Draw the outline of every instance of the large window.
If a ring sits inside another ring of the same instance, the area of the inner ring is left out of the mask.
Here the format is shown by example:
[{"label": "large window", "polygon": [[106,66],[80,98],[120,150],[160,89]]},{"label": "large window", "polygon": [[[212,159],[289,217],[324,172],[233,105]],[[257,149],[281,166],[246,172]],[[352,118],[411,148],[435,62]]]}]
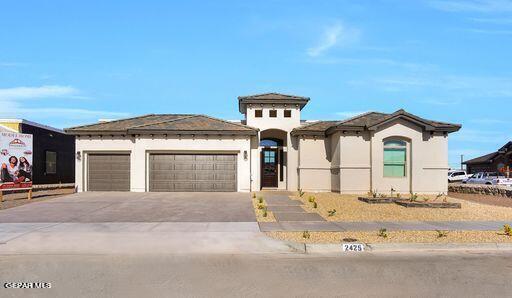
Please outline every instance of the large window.
[{"label": "large window", "polygon": [[406,142],[399,140],[389,140],[384,142],[384,177],[406,177]]},{"label": "large window", "polygon": [[48,174],[56,174],[57,170],[56,161],[57,163],[57,153],[53,151],[46,151],[45,154],[45,173]]}]

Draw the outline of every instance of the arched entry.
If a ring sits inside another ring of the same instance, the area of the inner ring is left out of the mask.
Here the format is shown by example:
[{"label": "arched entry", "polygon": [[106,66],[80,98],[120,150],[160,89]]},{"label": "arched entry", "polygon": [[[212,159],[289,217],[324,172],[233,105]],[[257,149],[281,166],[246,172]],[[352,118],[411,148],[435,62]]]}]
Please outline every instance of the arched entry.
[{"label": "arched entry", "polygon": [[261,152],[260,184],[261,188],[286,188],[286,154],[287,132],[275,129],[268,129],[270,130],[265,130],[260,133],[260,141],[259,145]]}]

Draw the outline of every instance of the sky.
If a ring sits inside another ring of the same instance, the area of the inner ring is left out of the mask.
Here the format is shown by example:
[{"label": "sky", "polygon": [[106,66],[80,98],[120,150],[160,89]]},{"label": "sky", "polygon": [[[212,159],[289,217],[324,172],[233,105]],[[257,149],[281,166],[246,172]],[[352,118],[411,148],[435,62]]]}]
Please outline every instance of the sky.
[{"label": "sky", "polygon": [[198,113],[226,119],[239,119],[243,117],[238,111],[237,96],[269,92],[278,92],[311,97],[311,102],[303,109],[302,118],[312,120],[340,120],[368,111],[393,112],[401,108],[424,118],[462,124],[463,128],[449,137],[449,165],[457,168],[461,153],[467,159],[494,151],[512,139],[511,99],[512,95],[512,0],[391,0],[345,1],[341,0],[291,1],[281,0],[259,1],[16,1],[0,0],[0,118],[21,118],[60,128],[95,122],[99,119],[115,119],[151,113]]}]

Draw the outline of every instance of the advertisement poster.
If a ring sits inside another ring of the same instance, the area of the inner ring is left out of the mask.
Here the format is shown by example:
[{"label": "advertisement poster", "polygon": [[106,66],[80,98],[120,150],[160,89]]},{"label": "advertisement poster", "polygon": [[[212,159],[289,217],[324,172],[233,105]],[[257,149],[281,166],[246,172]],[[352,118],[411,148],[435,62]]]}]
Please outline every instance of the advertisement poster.
[{"label": "advertisement poster", "polygon": [[0,189],[8,189],[27,188],[32,186],[32,173],[33,151],[33,137],[29,134],[25,134],[6,132],[0,132],[0,163],[1,167],[0,182]]}]

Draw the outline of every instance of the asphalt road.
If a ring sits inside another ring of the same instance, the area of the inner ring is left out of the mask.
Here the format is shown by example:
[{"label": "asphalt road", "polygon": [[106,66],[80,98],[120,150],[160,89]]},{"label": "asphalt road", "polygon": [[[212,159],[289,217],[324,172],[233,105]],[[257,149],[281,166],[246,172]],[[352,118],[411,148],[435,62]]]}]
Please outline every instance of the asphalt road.
[{"label": "asphalt road", "polygon": [[[367,253],[339,256],[283,255],[268,254],[260,255],[58,255],[0,255],[0,297],[213,297],[290,297],[372,296],[417,297],[509,297],[512,290],[512,253],[508,252],[459,252],[437,253]],[[51,282],[52,289],[4,289],[4,282]]]}]

